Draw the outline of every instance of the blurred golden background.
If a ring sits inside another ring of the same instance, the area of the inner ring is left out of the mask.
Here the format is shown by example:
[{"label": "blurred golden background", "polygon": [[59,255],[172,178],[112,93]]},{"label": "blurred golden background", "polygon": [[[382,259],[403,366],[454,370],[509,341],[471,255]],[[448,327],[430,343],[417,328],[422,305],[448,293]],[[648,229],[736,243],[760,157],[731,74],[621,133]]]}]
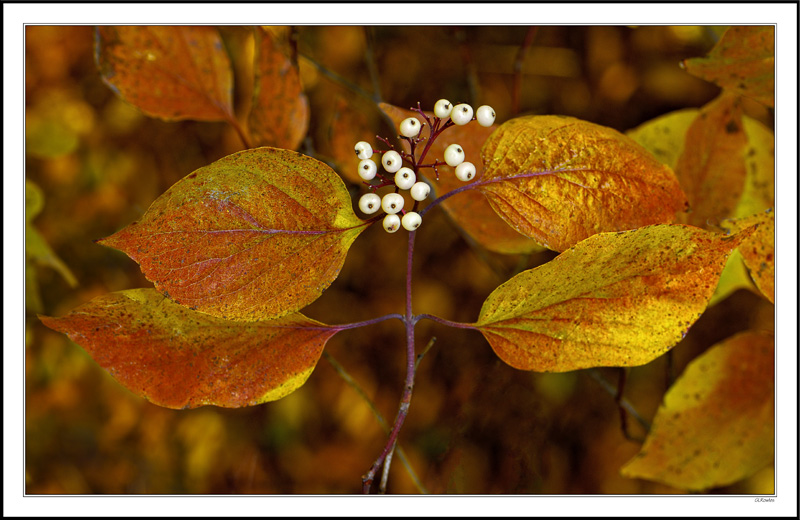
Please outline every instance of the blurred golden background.
[{"label": "blurred golden background", "polygon": [[[280,401],[245,409],[166,410],[146,402],[121,387],[68,338],[42,326],[35,314],[59,316],[105,292],[151,286],[128,256],[92,243],[135,221],[159,195],[183,176],[243,147],[235,131],[223,123],[165,122],[147,117],[117,97],[101,80],[93,59],[92,26],[27,26],[26,31],[26,178],[42,207],[29,223],[49,247],[29,254],[26,273],[26,490],[27,494],[360,493],[361,479],[384,445],[385,436],[365,402],[323,358],[304,387]],[[329,128],[336,117],[352,117],[373,134],[395,135],[370,98],[403,107],[430,107],[440,98],[494,106],[500,123],[521,113],[570,115],[624,131],[672,110],[703,105],[719,93],[719,88],[689,75],[678,66],[680,60],[706,54],[722,31],[716,27],[557,27],[310,26],[296,28],[301,78],[311,104],[311,127],[300,151],[333,163],[341,151]],[[388,492],[580,494],[681,493],[664,485],[622,478],[618,471],[641,447],[623,436],[614,399],[588,371],[560,374],[526,373],[501,363],[478,332],[444,328],[425,320],[417,327],[418,351],[435,335],[436,342],[420,364],[414,398],[399,440],[423,488],[418,487],[395,456]],[[429,213],[416,241],[414,311],[457,321],[474,322],[485,297],[513,273],[545,262],[554,255],[502,256],[471,247],[441,211]],[[326,293],[303,313],[328,324],[349,323],[404,309],[404,243],[378,229],[369,229],[352,246],[341,274]],[[364,389],[387,420],[394,419],[405,375],[403,328],[396,321],[336,334],[326,349]],[[709,309],[672,353],[672,370],[677,375],[690,360],[718,341],[747,328],[773,329],[774,307],[756,294],[742,289]],[[643,417],[651,420],[669,383],[667,358],[630,370],[625,395]],[[248,61],[252,59],[252,34],[248,28],[227,26],[219,29],[234,62],[236,113],[246,114],[250,95]],[[772,493],[773,470],[771,466],[747,480],[712,493]],[[755,103],[747,113],[771,125],[771,116]],[[610,369],[594,372],[615,385],[618,371]],[[631,434],[642,438],[644,431],[631,419]]]}]

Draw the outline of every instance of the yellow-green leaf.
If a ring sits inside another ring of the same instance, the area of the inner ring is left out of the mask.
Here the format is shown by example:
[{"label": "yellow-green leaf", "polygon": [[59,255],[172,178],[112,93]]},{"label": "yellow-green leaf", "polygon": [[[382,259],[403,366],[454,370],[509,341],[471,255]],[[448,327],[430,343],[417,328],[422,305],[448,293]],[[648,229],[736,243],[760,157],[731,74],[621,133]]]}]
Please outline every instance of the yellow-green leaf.
[{"label": "yellow-green leaf", "polygon": [[723,94],[703,107],[686,133],[684,149],[678,161],[675,172],[689,201],[691,212],[682,216],[682,222],[702,227],[714,227],[719,225],[720,221],[733,215],[743,193],[747,171],[744,158],[747,140],[743,127],[740,99],[737,95]]},{"label": "yellow-green leaf", "polygon": [[475,326],[486,338],[496,353],[503,361],[516,368],[546,372],[560,372],[599,366],[634,366],[648,363],[678,343],[705,309],[713,293],[728,255],[752,230],[732,236],[723,236],[692,227],[679,225],[655,225],[629,231],[597,234],[579,243],[546,264],[519,274],[496,289],[485,301]]},{"label": "yellow-green leaf", "polygon": [[99,242],[123,251],[140,264],[142,271],[157,289],[182,305],[223,318],[241,320],[260,320],[276,318],[296,311],[317,299],[338,275],[350,246],[366,225],[353,212],[351,199],[340,177],[325,164],[296,152],[271,148],[257,148],[233,154],[197,170],[179,181],[157,199],[139,221]]},{"label": "yellow-green leaf", "polygon": [[278,47],[269,32],[256,28],[255,81],[252,106],[248,119],[248,127],[254,146],[269,146],[288,149],[296,149],[305,137],[309,124],[309,105],[301,84],[298,66],[289,57],[284,55]]},{"label": "yellow-green leaf", "polygon": [[774,460],[774,339],[771,334],[750,331],[736,335],[714,346],[692,362],[667,393],[656,415],[650,432],[641,450],[622,470],[623,476],[658,481],[681,489],[700,490],[727,485],[750,476]]},{"label": "yellow-green leaf", "polygon": [[89,353],[96,362],[130,391],[158,405],[171,408],[192,408],[204,405],[231,407],[250,406],[281,398],[300,387],[312,372],[328,339],[339,330],[310,319],[300,314],[293,314],[276,320],[244,323],[225,320],[190,310],[173,302],[152,289],[135,289],[102,295],[58,318],[39,316],[43,323],[53,329],[66,334]]},{"label": "yellow-green leaf", "polygon": [[[543,250],[538,243],[516,231],[493,210],[486,198],[476,190],[467,190],[442,202],[441,206],[466,235],[488,250],[504,254],[528,253]],[[476,178],[480,177],[482,169],[479,152],[483,144],[497,126],[483,127],[474,122],[466,125],[452,127],[443,132],[431,146],[423,162],[430,165],[436,158],[442,163],[445,149],[452,144],[460,144],[465,152],[465,160],[474,163],[479,172]],[[423,174],[432,186],[436,195],[441,196],[455,189],[463,187],[464,183],[455,177],[454,168],[445,164],[438,166],[439,176],[438,181],[431,170],[422,170]],[[420,117],[418,113],[381,102],[380,107],[390,118],[396,127],[407,117]],[[406,152],[410,151],[407,142],[402,142]],[[433,112],[425,112],[429,117],[433,117]],[[427,137],[427,130],[423,130],[423,134]]]},{"label": "yellow-green leaf", "polygon": [[750,97],[770,107],[774,107],[774,47],[775,35],[773,26],[733,26],[726,31],[707,57],[687,59],[683,62],[686,69],[691,74],[742,95]]},{"label": "yellow-green leaf", "polygon": [[209,26],[131,26],[101,26],[96,28],[96,61],[103,79],[116,93],[148,115],[168,120],[190,119],[208,121],[234,121],[232,98],[233,75],[230,61],[216,28]]},{"label": "yellow-green leaf", "polygon": [[723,221],[723,227],[734,232],[757,225],[755,232],[743,241],[739,249],[752,278],[760,291],[770,302],[774,303],[775,292],[774,288],[775,268],[775,220],[774,211],[770,210],[747,218]]},{"label": "yellow-green leaf", "polygon": [[673,222],[677,211],[685,209],[686,200],[671,169],[660,162],[635,141],[612,129],[570,117],[554,116],[528,116],[510,120],[499,127],[485,143],[482,152],[485,171],[475,184],[484,193],[495,211],[519,232],[556,251],[562,251],[588,237],[600,232],[626,230],[652,224]]}]

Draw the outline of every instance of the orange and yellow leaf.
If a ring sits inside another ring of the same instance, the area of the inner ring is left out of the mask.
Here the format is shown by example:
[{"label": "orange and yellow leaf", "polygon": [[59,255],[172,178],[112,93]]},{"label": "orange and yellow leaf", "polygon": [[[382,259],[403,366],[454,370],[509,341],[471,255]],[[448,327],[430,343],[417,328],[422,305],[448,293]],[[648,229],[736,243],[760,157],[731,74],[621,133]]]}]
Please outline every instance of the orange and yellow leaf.
[{"label": "orange and yellow leaf", "polygon": [[173,302],[152,289],[134,289],[100,296],[59,318],[40,316],[41,321],[50,328],[66,334],[89,353],[92,358],[121,384],[134,393],[158,405],[170,408],[192,408],[205,405],[228,407],[250,406],[281,398],[295,390],[305,382],[316,365],[326,343],[338,330],[296,313],[276,320],[244,323],[224,320],[190,310]]},{"label": "orange and yellow leaf", "polygon": [[747,477],[772,462],[774,455],[774,339],[772,334],[751,331],[738,334],[714,346],[692,362],[667,393],[656,415],[650,432],[640,452],[622,468],[622,474],[627,477],[658,481],[677,488],[697,491],[727,485]]},{"label": "orange and yellow leaf", "polygon": [[752,230],[732,236],[723,236],[692,227],[679,225],[654,225],[630,231],[597,234],[577,244],[548,263],[515,276],[492,292],[484,303],[475,326],[486,338],[497,355],[506,363],[516,368],[544,372],[562,372],[592,367],[641,365],[650,362],[677,344],[704,311],[714,291],[728,255]]},{"label": "orange and yellow leaf", "polygon": [[350,246],[366,225],[353,212],[351,199],[342,181],[334,171],[319,161],[292,151],[270,148],[257,148],[230,155],[198,170],[179,181],[157,199],[141,219],[98,243],[122,250],[140,264],[142,271],[158,290],[182,305],[222,318],[253,321],[276,318],[296,311],[317,299],[338,275]]}]

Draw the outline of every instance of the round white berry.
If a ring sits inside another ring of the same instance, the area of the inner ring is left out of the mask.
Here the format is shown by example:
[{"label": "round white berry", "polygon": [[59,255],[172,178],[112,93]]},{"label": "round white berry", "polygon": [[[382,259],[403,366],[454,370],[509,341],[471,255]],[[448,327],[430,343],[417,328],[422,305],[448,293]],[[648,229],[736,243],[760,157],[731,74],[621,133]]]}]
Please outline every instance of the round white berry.
[{"label": "round white berry", "polygon": [[407,230],[410,231],[416,230],[420,225],[422,221],[421,216],[417,213],[412,211],[406,213],[402,218],[401,222],[403,227]]},{"label": "round white berry", "polygon": [[414,172],[411,168],[406,167],[402,167],[397,172],[394,179],[397,187],[401,189],[409,189],[415,184],[416,180],[416,176]]},{"label": "round white berry", "polygon": [[381,208],[388,214],[395,214],[402,210],[404,204],[404,200],[403,196],[397,193],[391,193],[384,195],[384,196],[381,202]]},{"label": "round white berry", "polygon": [[364,159],[360,161],[358,169],[359,176],[364,180],[371,180],[376,176],[377,172],[377,165],[373,160],[369,159]]},{"label": "round white berry", "polygon": [[369,159],[373,154],[373,150],[370,144],[364,141],[361,141],[355,144],[355,152],[359,159]]},{"label": "round white berry", "polygon": [[390,214],[383,218],[383,226],[386,231],[390,233],[393,233],[399,230],[401,223],[401,218],[394,214]]},{"label": "round white berry", "polygon": [[452,167],[456,167],[464,161],[465,157],[465,153],[463,149],[460,145],[454,143],[448,146],[445,150],[444,155],[444,159],[447,164]]},{"label": "round white berry", "polygon": [[399,153],[393,150],[391,150],[383,154],[381,161],[384,168],[387,172],[392,173],[396,173],[402,166],[402,159]]},{"label": "round white berry", "polygon": [[419,133],[421,128],[421,124],[417,119],[413,117],[409,117],[402,121],[399,128],[400,132],[403,136],[411,138],[416,137]]},{"label": "round white berry", "polygon": [[380,209],[381,205],[381,197],[374,193],[368,193],[359,198],[359,208],[363,213],[368,214],[372,214],[376,212]]},{"label": "round white berry", "polygon": [[465,182],[470,180],[474,177],[476,173],[476,169],[473,163],[466,161],[458,165],[455,170],[455,174],[458,179]]},{"label": "round white berry", "polygon": [[443,118],[450,116],[453,106],[448,100],[444,99],[440,99],[435,103],[434,108],[434,113],[436,117]]},{"label": "round white berry", "polygon": [[476,110],[476,118],[479,124],[484,127],[489,127],[494,123],[495,119],[495,112],[492,107],[487,105],[483,105]]},{"label": "round white berry", "polygon": [[416,182],[410,189],[410,194],[413,199],[417,201],[421,201],[425,200],[428,196],[430,192],[430,187],[427,183],[423,182]]},{"label": "round white berry", "polygon": [[473,116],[473,108],[468,104],[460,104],[453,107],[452,113],[450,115],[451,120],[457,125],[465,125],[471,121]]}]

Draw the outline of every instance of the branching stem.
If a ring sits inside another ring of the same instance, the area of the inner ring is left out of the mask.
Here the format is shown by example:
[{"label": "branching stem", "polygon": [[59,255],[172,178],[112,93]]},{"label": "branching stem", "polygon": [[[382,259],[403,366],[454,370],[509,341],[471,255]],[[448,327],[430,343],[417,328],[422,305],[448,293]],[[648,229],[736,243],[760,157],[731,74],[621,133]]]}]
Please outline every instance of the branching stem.
[{"label": "branching stem", "polygon": [[413,254],[416,231],[409,232],[407,255],[406,294],[406,307],[403,319],[406,327],[406,380],[397,414],[386,444],[382,452],[375,461],[368,472],[362,478],[362,490],[365,495],[369,493],[376,474],[380,467],[385,464],[384,474],[388,474],[390,462],[389,455],[394,449],[401,428],[407,416],[412,396],[416,369],[416,357],[414,341],[414,328],[416,321],[412,313],[412,302],[411,298]]}]

